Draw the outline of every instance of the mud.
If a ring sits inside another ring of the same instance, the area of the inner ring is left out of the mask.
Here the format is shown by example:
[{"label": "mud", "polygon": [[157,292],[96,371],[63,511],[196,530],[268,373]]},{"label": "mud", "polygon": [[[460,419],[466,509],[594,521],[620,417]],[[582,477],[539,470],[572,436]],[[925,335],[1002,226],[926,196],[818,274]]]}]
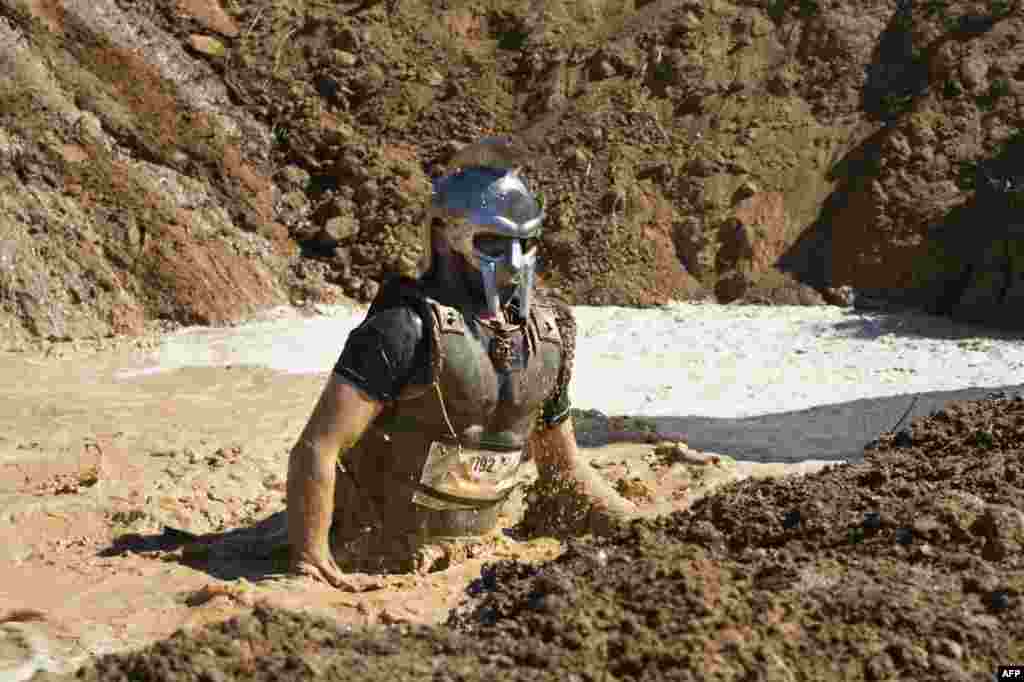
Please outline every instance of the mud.
[{"label": "mud", "polygon": [[[351,593],[285,575],[286,557],[247,546],[281,524],[287,457],[325,380],[324,375],[297,375],[244,366],[181,369],[160,373],[125,374],[124,368],[144,366],[157,338],[47,344],[32,352],[0,355],[0,370],[8,384],[0,404],[0,669],[21,676],[27,669],[68,672],[102,655],[137,649],[166,638],[179,628],[194,628],[250,612],[256,603],[318,613],[341,625],[362,626],[401,622],[427,624],[442,623],[484,564],[510,558],[529,564],[554,559],[565,545],[552,537],[529,538],[511,530],[474,542],[422,548],[397,574],[369,561],[349,562]],[[636,485],[619,479],[642,477],[659,498],[659,502],[636,502],[647,511],[684,509],[695,497],[677,487],[689,480],[683,470],[659,480],[649,443],[620,443],[582,451],[596,473],[613,485]],[[716,486],[748,474],[746,466],[777,476],[791,467],[740,463],[715,472]],[[520,495],[503,510],[498,529],[514,529],[524,511]],[[26,622],[16,614],[37,614]]]},{"label": "mud", "polygon": [[832,466],[808,476],[734,482],[696,503],[690,511],[632,522],[609,536],[574,541],[560,558],[540,566],[501,560],[484,568],[444,627],[396,626],[353,632],[310,616],[259,606],[251,613],[198,631],[182,633],[136,654],[104,657],[77,675],[84,680],[330,679],[591,680],[785,680],[990,679],[997,666],[1024,658],[1024,559],[1024,503],[1019,485],[1024,479],[1024,399],[998,396],[982,401],[956,404],[879,439],[866,450],[864,463]]}]

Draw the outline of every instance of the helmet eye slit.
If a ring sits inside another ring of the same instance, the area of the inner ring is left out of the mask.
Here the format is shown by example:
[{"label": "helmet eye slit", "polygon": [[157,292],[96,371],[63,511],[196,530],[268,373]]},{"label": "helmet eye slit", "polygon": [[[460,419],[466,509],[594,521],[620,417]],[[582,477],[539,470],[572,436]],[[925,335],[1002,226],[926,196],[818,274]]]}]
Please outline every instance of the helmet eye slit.
[{"label": "helmet eye slit", "polygon": [[496,258],[504,257],[508,252],[513,241],[519,241],[522,254],[530,254],[536,247],[539,240],[536,238],[525,238],[517,240],[513,238],[491,234],[480,234],[473,237],[473,247],[475,251],[487,257]]},{"label": "helmet eye slit", "polygon": [[473,246],[476,251],[486,256],[494,258],[504,256],[507,252],[510,240],[507,238],[496,235],[484,234],[480,234],[473,237]]}]

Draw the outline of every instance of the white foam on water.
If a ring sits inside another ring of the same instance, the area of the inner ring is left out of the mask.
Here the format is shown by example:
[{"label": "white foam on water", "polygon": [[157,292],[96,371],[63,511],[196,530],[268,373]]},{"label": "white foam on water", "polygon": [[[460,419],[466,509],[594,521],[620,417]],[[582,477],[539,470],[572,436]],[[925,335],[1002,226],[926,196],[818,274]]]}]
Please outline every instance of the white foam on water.
[{"label": "white foam on water", "polygon": [[[801,409],[817,405],[916,392],[1024,383],[1024,337],[916,313],[864,313],[834,307],[736,306],[679,303],[657,308],[574,307],[578,328],[575,369],[571,391],[574,406],[617,415],[739,417]],[[349,332],[362,320],[366,308],[320,307],[321,316],[305,318],[281,309],[263,319],[228,329],[192,328],[169,335],[142,365],[122,369],[117,376],[126,378],[187,367],[260,366],[287,373],[326,373],[334,366]]]}]

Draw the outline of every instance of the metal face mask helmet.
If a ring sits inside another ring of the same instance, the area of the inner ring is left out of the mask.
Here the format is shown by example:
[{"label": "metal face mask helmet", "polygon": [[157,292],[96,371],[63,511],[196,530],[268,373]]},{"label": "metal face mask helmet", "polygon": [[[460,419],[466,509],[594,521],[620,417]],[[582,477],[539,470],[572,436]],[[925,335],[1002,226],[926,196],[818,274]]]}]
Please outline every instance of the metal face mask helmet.
[{"label": "metal face mask helmet", "polygon": [[517,171],[518,160],[502,140],[488,139],[463,150],[453,161],[460,168],[434,181],[429,217],[436,235],[444,240],[451,251],[460,255],[479,278],[488,316],[496,318],[503,309],[511,303],[519,320],[527,320],[537,258],[536,246],[541,233],[544,211]]}]

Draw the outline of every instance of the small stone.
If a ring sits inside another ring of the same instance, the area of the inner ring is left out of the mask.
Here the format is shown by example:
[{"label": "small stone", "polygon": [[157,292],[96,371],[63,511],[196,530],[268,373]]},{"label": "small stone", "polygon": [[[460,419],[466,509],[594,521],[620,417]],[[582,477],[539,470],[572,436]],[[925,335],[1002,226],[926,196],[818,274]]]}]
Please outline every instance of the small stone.
[{"label": "small stone", "polygon": [[434,87],[440,86],[445,80],[444,76],[436,69],[430,67],[424,76],[424,79],[427,84]]},{"label": "small stone", "polygon": [[311,177],[309,173],[300,167],[295,165],[288,165],[281,172],[283,180],[291,187],[297,189],[305,188],[309,182]]},{"label": "small stone", "polygon": [[342,51],[358,51],[362,45],[363,39],[357,30],[351,27],[344,27],[335,35],[333,42],[335,47]]},{"label": "small stone", "polygon": [[782,523],[784,528],[788,530],[797,527],[802,521],[800,510],[793,510],[785,514]]},{"label": "small stone", "polygon": [[912,527],[913,533],[917,535],[926,536],[940,530],[944,525],[932,516],[923,516],[914,520]]},{"label": "small stone", "polygon": [[733,198],[734,202],[738,202],[753,196],[759,192],[759,188],[754,182],[747,180],[740,184],[740,185],[735,192]]},{"label": "small stone", "polygon": [[984,511],[970,527],[970,531],[973,535],[984,537],[986,541],[982,551],[983,558],[990,561],[999,561],[1007,556],[1020,552],[1024,547],[1024,514],[1015,508],[1007,505],[991,505],[986,505]]},{"label": "small stone", "polygon": [[339,146],[344,144],[354,136],[355,132],[353,127],[339,120],[331,119],[324,124],[322,136],[325,143],[329,145]]},{"label": "small stone", "polygon": [[358,59],[356,55],[344,50],[337,49],[332,51],[331,55],[333,63],[337,66],[345,68],[350,68],[356,66]]},{"label": "small stone", "polygon": [[933,547],[929,544],[925,543],[918,546],[915,553],[916,558],[931,558],[935,556],[935,551]]},{"label": "small stone", "polygon": [[713,161],[704,157],[697,157],[689,161],[686,165],[686,171],[690,174],[699,177],[707,177],[716,173],[718,169],[717,164]]},{"label": "small stone", "polygon": [[885,653],[880,653],[871,658],[867,663],[865,667],[865,677],[869,680],[889,680],[895,671],[895,666],[891,657]]},{"label": "small stone", "polygon": [[357,221],[353,216],[346,215],[333,218],[327,221],[323,228],[319,237],[321,241],[334,247],[339,243],[348,239],[357,234],[359,226]]},{"label": "small stone", "polygon": [[298,242],[306,242],[316,237],[322,231],[316,225],[307,220],[302,220],[289,228],[290,235]]},{"label": "small stone", "polygon": [[948,639],[942,639],[937,642],[937,652],[954,660],[960,660],[963,656],[963,649],[960,644],[947,638]]},{"label": "small stone", "polygon": [[364,280],[356,275],[352,274],[342,279],[342,283],[347,292],[351,295],[358,294],[364,284]]},{"label": "small stone", "polygon": [[843,285],[838,287],[827,287],[825,290],[825,299],[829,304],[841,307],[852,307],[856,300],[856,294],[854,288],[849,285]]},{"label": "small stone", "polygon": [[286,193],[281,200],[281,206],[282,210],[291,214],[299,215],[303,215],[308,212],[309,204],[308,200],[304,192],[296,190]]},{"label": "small stone", "polygon": [[358,189],[356,195],[357,202],[364,204],[369,202],[377,198],[379,193],[379,184],[372,178],[365,181]]},{"label": "small stone", "polygon": [[591,72],[591,78],[594,80],[601,80],[611,78],[616,76],[616,70],[613,64],[608,59],[598,59],[593,65]]},{"label": "small stone", "polygon": [[212,57],[223,58],[226,54],[226,47],[218,40],[208,36],[194,34],[189,36],[189,44],[193,50]]},{"label": "small stone", "polygon": [[637,174],[637,179],[651,178],[662,183],[667,183],[672,180],[674,171],[670,163],[663,161],[646,164]]},{"label": "small stone", "polygon": [[928,659],[928,652],[922,647],[906,640],[900,640],[899,642],[891,645],[888,650],[893,657],[895,662],[902,668],[914,667],[919,668],[927,668],[929,664]]},{"label": "small stone", "polygon": [[441,145],[440,155],[444,158],[449,160],[457,154],[462,149],[463,145],[454,140],[450,140]]},{"label": "small stone", "polygon": [[371,301],[375,299],[379,291],[380,287],[379,283],[373,280],[366,280],[362,286],[360,292],[364,300]]},{"label": "small stone", "polygon": [[[726,168],[732,175],[748,175],[751,171],[749,164],[741,159],[734,159],[726,164]],[[754,187],[754,191],[749,196],[756,194],[756,185],[750,184]]]},{"label": "small stone", "polygon": [[956,681],[967,679],[965,673],[955,661],[948,657],[940,654],[933,654],[930,658],[931,668],[941,675],[941,679]]},{"label": "small stone", "polygon": [[603,141],[605,134],[604,129],[598,126],[594,126],[587,129],[584,133],[587,142],[592,145],[597,145]]},{"label": "small stone", "polygon": [[347,248],[339,247],[335,247],[332,253],[334,262],[339,266],[346,268],[351,266],[352,262],[351,253]]},{"label": "small stone", "polygon": [[967,593],[971,592],[986,595],[998,591],[999,585],[999,578],[995,573],[993,567],[987,564],[982,564],[971,574],[964,576],[963,581],[963,591]]},{"label": "small stone", "polygon": [[574,147],[569,152],[567,160],[567,165],[572,168],[579,170],[585,170],[589,163],[589,159],[585,151],[579,147]]},{"label": "small stone", "polygon": [[989,66],[985,59],[979,56],[972,55],[965,58],[960,66],[960,77],[962,82],[967,89],[976,93],[984,90],[987,85],[987,75],[989,70]]}]

